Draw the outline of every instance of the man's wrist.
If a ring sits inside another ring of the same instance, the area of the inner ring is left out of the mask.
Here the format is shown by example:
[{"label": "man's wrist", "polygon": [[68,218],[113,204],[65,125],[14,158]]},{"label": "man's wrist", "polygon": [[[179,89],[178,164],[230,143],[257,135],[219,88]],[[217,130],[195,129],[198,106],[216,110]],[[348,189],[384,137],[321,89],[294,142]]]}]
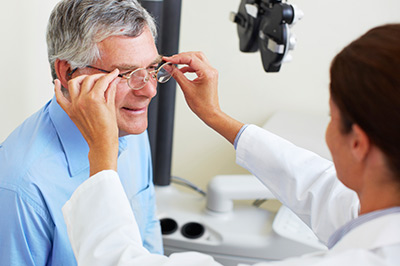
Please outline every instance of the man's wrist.
[{"label": "man's wrist", "polygon": [[90,166],[90,176],[91,176],[103,170],[113,170],[117,171],[118,148],[118,145],[102,145],[98,147],[90,147],[90,150],[88,155]]}]

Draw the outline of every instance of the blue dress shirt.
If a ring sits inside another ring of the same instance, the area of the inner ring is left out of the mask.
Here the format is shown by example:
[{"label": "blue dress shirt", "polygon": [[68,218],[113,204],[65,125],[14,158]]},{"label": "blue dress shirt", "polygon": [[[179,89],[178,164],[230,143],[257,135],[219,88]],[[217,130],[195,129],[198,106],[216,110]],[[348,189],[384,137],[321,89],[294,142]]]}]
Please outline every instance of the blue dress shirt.
[{"label": "blue dress shirt", "polygon": [[[0,265],[76,265],[76,261],[69,241],[61,209],[77,187],[89,177],[88,146],[79,130],[53,98],[40,110],[29,118],[15,130],[11,134],[0,147]],[[163,253],[160,225],[155,215],[155,197],[152,176],[151,157],[147,131],[139,135],[132,135],[120,138],[118,165],[118,173],[138,223],[144,246],[152,253]]]}]

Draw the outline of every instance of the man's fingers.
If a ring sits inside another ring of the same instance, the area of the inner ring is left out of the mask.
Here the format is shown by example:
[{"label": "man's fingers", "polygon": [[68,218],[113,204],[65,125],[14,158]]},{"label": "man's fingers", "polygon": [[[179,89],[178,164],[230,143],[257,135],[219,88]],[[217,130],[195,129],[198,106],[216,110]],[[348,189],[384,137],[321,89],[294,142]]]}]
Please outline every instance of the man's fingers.
[{"label": "man's fingers", "polygon": [[103,94],[106,89],[107,89],[108,85],[109,84],[105,85],[103,81],[104,81],[104,78],[109,74],[100,73],[98,74],[88,75],[82,82],[80,85],[80,95],[86,95],[93,92],[93,91],[96,87],[96,91],[95,92],[102,89],[100,86],[102,85],[106,87],[103,90]]},{"label": "man's fingers", "polygon": [[105,93],[105,98],[106,102],[110,105],[115,105],[115,98],[117,85],[119,81],[117,80],[119,79],[115,79],[109,84],[108,88]]},{"label": "man's fingers", "polygon": [[116,69],[108,74],[104,74],[100,73],[101,74],[87,75],[82,75],[70,80],[68,83],[68,90],[70,93],[72,101],[73,100],[79,97],[84,97],[89,94],[93,94],[99,97],[104,97],[105,93],[112,82],[117,78],[119,73],[118,69]]},{"label": "man's fingers", "polygon": [[81,86],[83,82],[88,76],[89,75],[82,75],[68,81],[68,91],[71,98],[72,99],[76,99],[80,94],[81,90]]},{"label": "man's fingers", "polygon": [[54,85],[55,85],[54,89],[57,101],[62,108],[66,111],[69,107],[71,104],[69,100],[65,97],[61,89],[61,84],[60,80],[56,79],[55,81],[54,79]]},{"label": "man's fingers", "polygon": [[104,75],[96,80],[95,84],[91,90],[91,92],[95,94],[99,97],[104,96],[106,92],[109,88],[112,82],[115,81],[119,74],[119,70],[117,69],[116,69],[108,74]]}]

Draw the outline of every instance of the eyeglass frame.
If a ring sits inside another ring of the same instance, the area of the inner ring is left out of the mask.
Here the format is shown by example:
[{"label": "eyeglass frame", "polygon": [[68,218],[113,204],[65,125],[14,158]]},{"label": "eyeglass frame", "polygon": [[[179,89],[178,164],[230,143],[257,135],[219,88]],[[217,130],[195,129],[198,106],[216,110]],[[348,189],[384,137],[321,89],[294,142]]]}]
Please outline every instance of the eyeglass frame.
[{"label": "eyeglass frame", "polygon": [[[127,85],[133,90],[139,90],[143,88],[147,83],[150,79],[151,78],[146,79],[143,86],[139,88],[134,88],[129,85],[129,80],[134,73],[140,70],[146,70],[149,75],[155,80],[159,83],[166,83],[172,76],[167,79],[166,81],[160,82],[157,78],[158,73],[164,66],[168,65],[172,65],[172,63],[168,62],[162,61],[159,67],[154,70],[150,71],[146,68],[138,68],[130,72],[129,72],[122,74],[118,74],[118,78],[119,77],[127,79]],[[102,69],[89,65],[85,66],[85,67],[97,70],[106,73],[110,73],[113,71],[109,71]],[[67,76],[71,77],[75,71],[79,69],[78,67],[74,69]]]}]

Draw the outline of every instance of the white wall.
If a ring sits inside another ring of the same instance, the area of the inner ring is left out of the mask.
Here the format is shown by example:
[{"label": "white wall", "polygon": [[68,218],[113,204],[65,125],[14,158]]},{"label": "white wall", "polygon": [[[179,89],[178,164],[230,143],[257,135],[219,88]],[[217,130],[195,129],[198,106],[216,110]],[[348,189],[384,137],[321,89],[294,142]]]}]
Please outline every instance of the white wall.
[{"label": "white wall", "polygon": [[24,120],[28,116],[37,110],[53,96],[53,90],[49,65],[47,59],[47,52],[45,36],[47,21],[50,13],[57,0],[24,0],[20,1],[2,1],[0,12],[0,32],[1,36],[0,49],[0,79],[2,83],[0,87],[0,142],[4,140],[10,132]]},{"label": "white wall", "polygon": [[[328,70],[331,59],[346,44],[373,26],[389,22],[399,22],[400,1],[396,0],[356,0],[341,2],[330,0],[293,0],[289,2],[297,5],[305,12],[305,17],[293,29],[299,39],[296,49],[292,54],[294,61],[283,66],[279,74],[268,74],[263,72],[259,53],[253,54],[244,54],[239,52],[236,26],[228,20],[229,11],[237,11],[240,0],[183,0],[183,8],[180,51],[202,50],[220,73],[220,88],[219,93],[222,107],[227,113],[244,122],[262,125],[274,111],[283,110],[319,113],[328,113]],[[36,111],[52,97],[53,91],[47,57],[45,38],[45,30],[49,13],[58,0],[25,0],[21,1],[3,1],[0,16],[1,41],[0,46],[0,76],[2,83],[0,90],[0,141],[4,140],[9,133],[29,115]],[[193,181],[203,186],[215,174],[238,173],[246,172],[234,164],[234,150],[224,139],[213,132],[191,113],[183,99],[182,93],[177,92],[173,161],[173,174]]]}]

